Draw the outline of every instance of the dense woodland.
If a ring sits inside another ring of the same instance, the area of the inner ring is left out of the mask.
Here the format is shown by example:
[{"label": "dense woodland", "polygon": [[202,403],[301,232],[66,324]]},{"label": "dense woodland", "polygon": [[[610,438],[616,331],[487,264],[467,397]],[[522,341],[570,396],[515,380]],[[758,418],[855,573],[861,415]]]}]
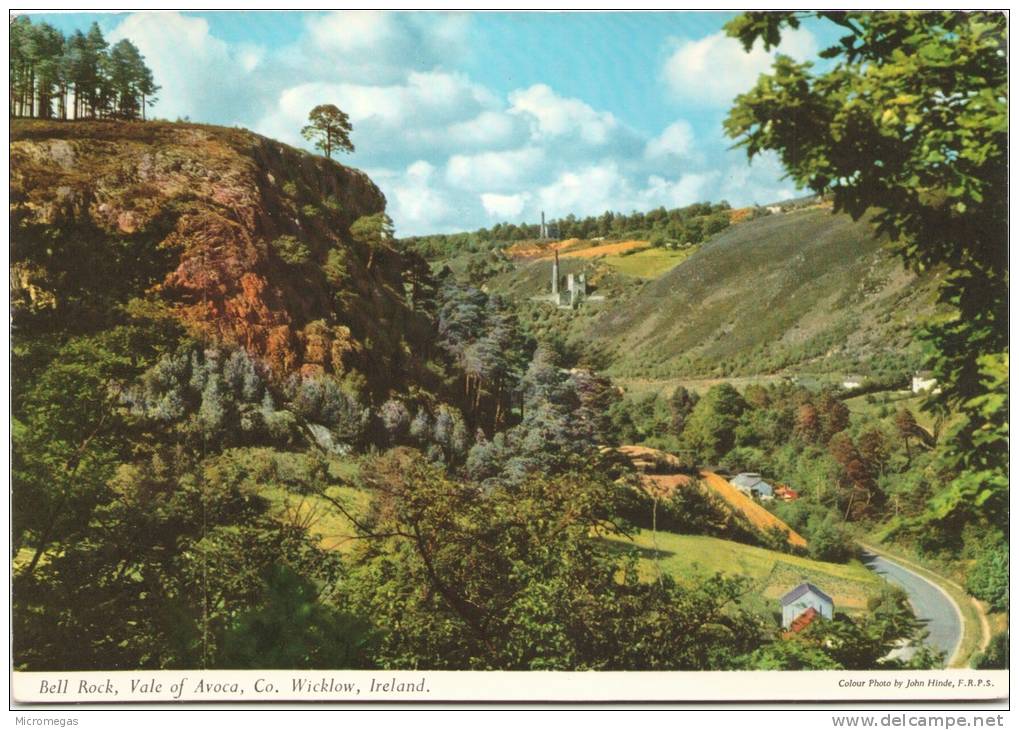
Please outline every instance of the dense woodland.
[{"label": "dense woodland", "polygon": [[[634,466],[614,447],[639,443],[672,452],[691,476],[708,464],[755,471],[798,490],[801,499],[770,508],[808,541],[806,556],[838,564],[856,559],[855,539],[870,535],[965,576],[966,588],[998,617],[1008,614],[1007,457],[1007,318],[998,305],[1008,266],[1001,263],[1003,209],[1004,132],[993,123],[979,155],[962,135],[967,185],[948,191],[969,201],[950,216],[920,196],[881,200],[882,180],[860,193],[847,170],[802,170],[797,165],[822,164],[822,140],[802,156],[803,131],[765,118],[814,88],[804,80],[776,101],[766,84],[737,101],[728,128],[753,153],[777,147],[800,181],[856,215],[882,203],[917,206],[882,224],[896,236],[907,264],[948,266],[943,300],[962,314],[926,330],[940,387],[919,410],[884,390],[859,396],[867,407],[850,410],[844,391],[786,383],[633,396],[597,370],[597,353],[571,352],[551,333],[537,334],[522,321],[520,303],[485,289],[485,271],[467,280],[425,260],[538,235],[537,227],[505,225],[469,234],[394,240],[390,219],[378,212],[337,227],[343,209],[303,163],[290,166],[275,200],[295,226],[250,242],[264,269],[322,295],[322,316],[302,331],[308,348],[345,329],[337,348],[361,358],[344,371],[274,367],[240,346],[177,317],[156,285],[199,238],[155,245],[197,201],[175,207],[149,227],[109,239],[77,220],[41,225],[21,198],[12,202],[12,265],[26,282],[12,314],[13,655],[15,669],[320,668],[581,670],[858,669],[938,667],[946,659],[922,648],[908,661],[888,657],[901,644],[919,645],[925,632],[902,593],[888,589],[853,616],[842,612],[789,638],[773,612],[753,603],[754,582],[730,572],[692,580],[646,573],[647,555],[625,542],[641,528],[702,535],[793,553],[784,535],[754,530],[697,487],[660,500],[644,490]],[[12,116],[139,117],[157,88],[127,40],[107,50],[98,29],[63,40],[52,28],[17,19],[12,26]],[[845,76],[861,62],[901,70],[881,49],[971,33],[983,68],[997,72],[994,18],[960,25],[951,14],[908,16],[833,17],[850,34],[830,55],[844,54]],[[696,243],[732,224],[728,204],[721,204],[553,222],[559,236],[648,236],[663,246]],[[729,26],[734,37],[774,41],[783,28],[798,24],[796,14],[748,14]],[[1007,667],[1007,633],[1001,632],[975,665]],[[837,127],[844,106],[837,96],[818,113]],[[895,161],[924,142],[900,134]],[[131,202],[156,200],[157,190],[130,188]],[[799,79],[809,71],[782,60],[778,71]],[[70,268],[68,260],[85,254],[103,265]],[[925,235],[941,226],[932,251]]]},{"label": "dense woodland", "polygon": [[155,103],[159,88],[137,47],[129,39],[123,39],[110,46],[97,23],[93,23],[87,33],[76,31],[67,37],[46,22],[33,23],[27,16],[17,16],[10,21],[10,116],[15,117],[70,119],[105,118],[136,119],[145,117],[146,107]]}]

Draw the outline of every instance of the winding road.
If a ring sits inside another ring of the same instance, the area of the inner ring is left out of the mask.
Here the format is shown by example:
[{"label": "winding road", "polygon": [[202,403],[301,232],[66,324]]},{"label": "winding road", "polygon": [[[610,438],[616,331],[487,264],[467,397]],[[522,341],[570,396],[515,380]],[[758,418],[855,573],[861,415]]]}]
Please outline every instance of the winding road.
[{"label": "winding road", "polygon": [[[926,643],[936,650],[944,652],[946,667],[950,664],[958,650],[962,639],[963,623],[961,611],[953,600],[938,586],[909,569],[890,559],[864,549],[863,556],[864,565],[891,583],[900,587],[906,592],[915,616],[925,622],[929,633]],[[913,653],[905,649],[903,656]]]}]

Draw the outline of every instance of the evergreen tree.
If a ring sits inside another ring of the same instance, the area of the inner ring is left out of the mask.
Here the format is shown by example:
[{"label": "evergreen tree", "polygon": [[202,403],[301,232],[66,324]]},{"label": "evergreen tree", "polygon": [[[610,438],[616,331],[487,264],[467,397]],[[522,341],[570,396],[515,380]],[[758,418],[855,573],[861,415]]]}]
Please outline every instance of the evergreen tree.
[{"label": "evergreen tree", "polygon": [[1002,12],[750,12],[729,22],[727,29],[749,52],[759,38],[767,49],[778,44],[784,27],[796,28],[806,16],[832,21],[844,35],[820,54],[827,62],[821,70],[779,54],[771,74],[761,75],[753,89],[738,97],[724,126],[751,157],[769,150],[777,152],[794,183],[832,196],[835,209],[859,218],[871,214],[879,232],[890,237],[906,265],[921,270],[945,267],[938,299],[956,314],[941,318],[922,335],[933,345],[930,363],[941,389],[932,395],[927,406],[938,412],[957,411],[944,464],[956,474],[932,503],[926,519],[943,523],[953,514],[997,521],[1007,514],[1008,498],[1008,54],[1008,17]]},{"label": "evergreen tree", "polygon": [[66,38],[54,27],[46,23],[33,24],[27,16],[18,16],[10,24],[10,115],[14,117],[61,118],[99,118],[111,116],[132,119],[145,116],[145,107],[155,102],[154,94],[160,89],[136,46],[129,39],[122,39],[110,48],[98,24],[94,22],[87,33],[76,31]]},{"label": "evergreen tree", "polygon": [[349,136],[352,128],[348,116],[333,104],[325,104],[314,107],[309,115],[309,124],[302,128],[301,133],[308,140],[314,142],[316,148],[324,152],[326,157],[331,157],[334,150],[353,152],[354,148]]}]

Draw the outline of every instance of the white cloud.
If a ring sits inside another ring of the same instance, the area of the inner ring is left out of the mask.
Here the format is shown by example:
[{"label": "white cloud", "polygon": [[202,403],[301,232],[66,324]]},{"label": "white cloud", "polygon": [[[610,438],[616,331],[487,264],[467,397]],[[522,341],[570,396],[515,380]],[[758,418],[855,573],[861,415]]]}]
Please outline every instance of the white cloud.
[{"label": "white cloud", "polygon": [[708,186],[717,175],[710,173],[690,173],[682,175],[676,180],[671,180],[658,176],[651,176],[647,182],[647,187],[639,192],[638,197],[642,204],[638,208],[647,209],[662,206],[669,208],[683,207],[706,199]]},{"label": "white cloud", "polygon": [[752,88],[760,74],[769,70],[775,55],[780,52],[801,60],[815,53],[817,45],[813,36],[807,29],[800,29],[784,32],[780,49],[766,52],[759,42],[748,54],[738,41],[719,32],[698,40],[682,41],[664,64],[663,75],[667,85],[676,96],[688,102],[702,106],[721,106],[730,104],[735,96]]},{"label": "white cloud", "polygon": [[[535,220],[543,208],[551,217],[684,206],[696,201],[728,199],[734,206],[793,196],[777,160],[765,158],[751,168],[739,153],[727,153],[693,117],[677,118],[655,134],[639,133],[611,113],[541,83],[500,95],[453,69],[471,41],[469,14],[347,12],[311,15],[300,38],[282,48],[227,42],[213,35],[206,19],[177,13],[139,13],[127,16],[109,36],[111,43],[125,36],[137,44],[162,87],[154,114],[171,119],[184,115],[218,124],[242,124],[260,133],[310,150],[300,131],[315,104],[334,103],[350,115],[356,152],[339,158],[345,164],[366,168],[386,195],[399,235],[468,230],[499,220]],[[758,49],[746,55],[737,44],[718,34],[677,46],[665,66],[664,77],[674,92],[692,106],[724,104],[769,66],[771,56]],[[813,37],[803,31],[787,35],[781,51],[798,55],[814,50]]]},{"label": "white cloud", "polygon": [[485,110],[472,118],[452,124],[445,131],[449,138],[459,145],[474,148],[482,147],[487,148],[500,147],[510,142],[522,139],[527,132],[519,118],[501,111]]},{"label": "white cloud", "polygon": [[[201,18],[173,13],[136,13],[128,16],[107,35],[111,45],[121,39],[128,38],[138,47],[161,87],[152,115],[172,119],[188,116],[194,118],[214,110],[228,109],[235,115],[247,105],[244,96],[250,89],[247,73],[258,64],[252,62],[260,51],[257,47],[232,48],[222,40],[211,35],[207,21]],[[224,122],[231,123],[239,120],[239,116]]]},{"label": "white cloud", "polygon": [[515,218],[522,213],[526,204],[532,196],[527,192],[510,195],[491,193],[484,193],[479,196],[484,209],[490,216],[503,220]]},{"label": "white cloud", "polygon": [[649,140],[645,148],[645,156],[651,159],[673,157],[680,158],[688,156],[693,151],[694,135],[692,126],[686,120],[679,120],[666,128],[660,135]]},{"label": "white cloud", "polygon": [[781,162],[775,153],[769,152],[764,153],[755,158],[752,164],[747,164],[743,151],[733,151],[730,155],[730,160],[717,187],[716,200],[728,200],[733,206],[743,206],[753,204],[765,204],[789,199],[801,194],[789,180],[782,180],[784,172]]},{"label": "white cloud", "polygon": [[641,188],[636,185],[632,175],[628,175],[615,161],[607,160],[578,170],[563,173],[554,182],[539,189],[539,198],[543,208],[556,216],[573,213],[579,216],[596,215],[608,210],[628,212],[632,210],[648,210],[662,206],[669,208],[682,207],[700,201],[710,199],[713,186],[719,176],[714,172],[686,173],[673,180],[659,175],[651,175]]},{"label": "white cloud", "polygon": [[431,184],[435,169],[430,163],[419,159],[407,167],[404,175],[392,187],[393,209],[390,216],[417,231],[428,230],[433,226],[438,226],[451,211],[451,206],[442,194],[440,188]]},{"label": "white cloud", "polygon": [[593,215],[609,209],[618,210],[623,199],[631,197],[625,189],[625,178],[621,175],[617,164],[611,160],[598,164],[594,164],[576,171],[568,171],[561,174],[552,183],[540,188],[539,197],[542,207],[554,216],[558,216],[573,213],[579,216]]},{"label": "white cloud", "polygon": [[264,48],[257,46],[245,45],[239,47],[236,55],[241,67],[245,72],[249,73],[253,71],[261,64],[264,59],[266,54]]},{"label": "white cloud", "polygon": [[504,190],[530,179],[540,164],[543,157],[542,151],[534,147],[527,147],[522,149],[500,152],[487,152],[474,155],[454,155],[449,158],[446,168],[446,180],[453,186],[468,190],[487,189]]},{"label": "white cloud", "polygon": [[296,55],[303,59],[302,72],[328,77],[342,76],[370,84],[398,82],[409,69],[430,70],[440,66],[447,66],[467,52],[469,35],[469,16],[465,14],[367,11],[340,11],[310,15],[306,23],[308,47],[297,49]]},{"label": "white cloud", "polygon": [[334,51],[344,54],[370,52],[384,44],[392,44],[399,34],[399,30],[396,26],[396,17],[390,13],[376,11],[338,12],[313,17],[308,24],[311,38],[319,50]]},{"label": "white cloud", "polygon": [[[371,166],[406,164],[406,159],[426,155],[440,155],[465,146],[477,149],[484,136],[484,112],[499,102],[486,88],[472,83],[463,75],[434,72],[410,72],[402,83],[375,85],[318,81],[304,83],[283,89],[275,100],[267,104],[269,111],[254,124],[255,131],[294,144],[303,144],[298,132],[306,122],[309,109],[325,101],[335,104],[349,115],[352,127],[351,138],[358,152],[351,161]],[[493,137],[512,135],[512,126],[491,131]],[[462,144],[462,137],[473,134],[476,141],[471,145]]]},{"label": "white cloud", "polygon": [[523,115],[531,119],[535,138],[571,136],[575,135],[590,145],[604,145],[620,124],[611,113],[597,111],[583,101],[559,96],[546,84],[537,84],[525,89],[512,92],[509,96],[511,113]]}]

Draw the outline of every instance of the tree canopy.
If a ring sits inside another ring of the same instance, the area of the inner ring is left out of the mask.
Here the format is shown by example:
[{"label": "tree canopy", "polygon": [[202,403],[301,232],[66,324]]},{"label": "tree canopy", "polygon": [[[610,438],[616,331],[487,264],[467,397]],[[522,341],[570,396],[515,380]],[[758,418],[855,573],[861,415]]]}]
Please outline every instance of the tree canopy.
[{"label": "tree canopy", "polygon": [[349,136],[352,129],[348,115],[332,104],[323,104],[313,108],[309,114],[309,124],[302,128],[301,133],[304,138],[314,143],[316,148],[322,151],[327,157],[331,157],[334,150],[353,152],[354,148]]},{"label": "tree canopy", "polygon": [[67,37],[45,22],[34,24],[26,16],[19,16],[10,23],[10,95],[9,110],[11,116],[68,119],[116,117],[131,119],[145,116],[145,107],[154,104],[159,87],[138,48],[129,39],[122,39],[110,47],[97,23],[93,23],[87,34],[77,31]]},{"label": "tree canopy", "polygon": [[751,157],[766,151],[776,151],[792,179],[799,185],[832,194],[835,208],[858,218],[870,214],[879,231],[891,239],[906,264],[916,269],[946,268],[939,299],[953,314],[929,325],[922,336],[933,346],[930,365],[941,387],[927,407],[963,414],[950,438],[955,447],[946,458],[957,476],[933,502],[931,514],[940,521],[975,513],[992,518],[1007,508],[1007,291],[1007,18],[1000,12],[820,12],[745,13],[729,23],[726,30],[749,50],[759,38],[767,48],[779,44],[783,28],[796,28],[805,17],[821,17],[846,30],[839,42],[819,54],[828,61],[820,69],[779,54],[770,74],[762,75],[753,89],[737,97],[724,126]]}]

